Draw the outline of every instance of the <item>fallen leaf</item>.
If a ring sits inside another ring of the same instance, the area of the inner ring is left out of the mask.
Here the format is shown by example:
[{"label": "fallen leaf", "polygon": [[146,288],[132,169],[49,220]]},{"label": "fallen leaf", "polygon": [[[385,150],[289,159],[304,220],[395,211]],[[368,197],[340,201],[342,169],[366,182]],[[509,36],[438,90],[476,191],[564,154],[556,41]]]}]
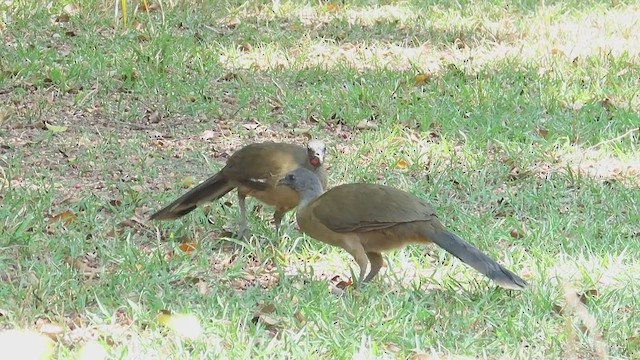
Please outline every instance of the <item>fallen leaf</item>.
[{"label": "fallen leaf", "polygon": [[148,3],[148,1],[142,1],[140,8],[140,11],[143,12],[152,12],[157,10],[160,9],[159,4],[155,3]]},{"label": "fallen leaf", "polygon": [[408,163],[404,160],[400,159],[396,164],[395,168],[398,169],[406,169],[408,167]]},{"label": "fallen leaf", "polygon": [[65,23],[70,21],[70,15],[67,13],[63,13],[58,15],[54,18],[54,20],[55,22],[60,23]]},{"label": "fallen leaf", "polygon": [[137,224],[137,222],[135,220],[131,219],[126,219],[128,220],[124,220],[117,224],[118,227],[120,228],[124,228],[128,227],[132,228],[136,226]]},{"label": "fallen leaf", "polygon": [[226,81],[229,81],[234,80],[239,78],[239,75],[235,73],[231,72],[229,72],[225,74],[219,79]]},{"label": "fallen leaf", "polygon": [[68,127],[67,126],[63,126],[53,125],[47,122],[44,123],[46,129],[50,131],[54,134],[61,133],[67,131]]},{"label": "fallen leaf", "polygon": [[605,99],[601,101],[601,104],[605,110],[610,111],[615,109],[615,103],[608,97],[605,98]]},{"label": "fallen leaf", "polygon": [[179,245],[179,249],[186,254],[190,254],[194,252],[197,247],[197,243],[193,242],[184,242]]},{"label": "fallen leaf", "polygon": [[[156,110],[146,116],[147,119],[146,120],[150,123],[158,123],[161,121],[162,117],[158,110]],[[135,80],[135,77],[133,76],[132,81]],[[134,73],[131,74],[134,75],[136,74]]]},{"label": "fallen leaf", "polygon": [[516,239],[520,239],[525,237],[525,234],[520,232],[517,231],[519,230],[513,229],[510,232],[510,236]]},{"label": "fallen leaf", "polygon": [[66,210],[62,212],[55,215],[50,218],[49,219],[49,223],[60,222],[60,221],[64,222],[64,225],[67,226],[74,222],[77,218],[77,216],[70,210]]},{"label": "fallen leaf", "polygon": [[95,253],[88,253],[83,256],[74,259],[70,256],[65,259],[65,263],[74,269],[78,270],[84,276],[90,279],[94,278],[98,276],[100,271],[98,267],[98,262]]},{"label": "fallen leaf", "polygon": [[536,130],[536,134],[543,138],[543,139],[547,139],[548,134],[548,130],[544,128],[539,128]]},{"label": "fallen leaf", "polygon": [[122,205],[122,201],[118,199],[113,199],[109,201],[109,204],[114,207],[117,207]]},{"label": "fallen leaf", "polygon": [[328,3],[330,4],[327,4],[326,9],[327,12],[336,12],[340,10],[340,7],[336,4],[332,3]]},{"label": "fallen leaf", "polygon": [[265,314],[269,314],[274,312],[276,308],[275,309],[275,305],[271,304],[266,304],[268,305],[263,306],[259,312],[260,313]]},{"label": "fallen leaf", "polygon": [[304,316],[299,312],[295,312],[294,314],[294,318],[302,325],[306,324],[306,320]]},{"label": "fallen leaf", "polygon": [[348,287],[353,285],[353,281],[350,279],[347,281],[342,280],[335,285],[336,287],[344,290],[345,289]]},{"label": "fallen leaf", "polygon": [[429,74],[421,73],[417,75],[416,74],[414,81],[416,86],[420,86],[424,85],[431,80],[431,75]]},{"label": "fallen leaf", "polygon": [[249,52],[253,50],[253,49],[252,45],[247,42],[244,42],[238,46],[238,50],[239,50],[242,52]]},{"label": "fallen leaf", "polygon": [[256,323],[260,320],[267,317],[266,321],[262,320],[268,325],[274,325],[278,322],[273,319],[273,318],[266,316],[269,314],[273,313],[275,310],[275,305],[271,304],[268,304],[263,306],[260,310],[256,312],[252,318],[252,322],[255,324]]}]

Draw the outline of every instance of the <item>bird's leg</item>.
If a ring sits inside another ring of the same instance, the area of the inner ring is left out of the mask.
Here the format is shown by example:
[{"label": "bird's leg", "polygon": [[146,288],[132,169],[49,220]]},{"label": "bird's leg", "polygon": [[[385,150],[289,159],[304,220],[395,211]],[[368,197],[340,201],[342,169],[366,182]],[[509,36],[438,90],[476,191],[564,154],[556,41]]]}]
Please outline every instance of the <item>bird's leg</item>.
[{"label": "bird's leg", "polygon": [[279,230],[280,228],[281,222],[285,213],[286,212],[282,210],[277,208],[276,209],[273,216],[274,218],[274,222],[276,233],[279,234]]},{"label": "bird's leg", "polygon": [[245,199],[246,196],[240,192],[238,192],[238,202],[240,210],[240,216],[239,227],[238,238],[243,239],[244,239],[246,234],[247,234],[247,219]]},{"label": "bird's leg", "polygon": [[382,267],[384,263],[383,258],[381,254],[376,252],[367,252],[366,254],[371,265],[371,268],[369,273],[365,279],[364,280],[365,283],[371,281],[377,274]]},{"label": "bird's leg", "polygon": [[365,251],[362,245],[358,239],[347,239],[352,241],[346,241],[340,245],[342,247],[351,254],[358,265],[360,269],[360,273],[358,278],[357,287],[359,289],[364,281],[365,276],[369,260]]}]

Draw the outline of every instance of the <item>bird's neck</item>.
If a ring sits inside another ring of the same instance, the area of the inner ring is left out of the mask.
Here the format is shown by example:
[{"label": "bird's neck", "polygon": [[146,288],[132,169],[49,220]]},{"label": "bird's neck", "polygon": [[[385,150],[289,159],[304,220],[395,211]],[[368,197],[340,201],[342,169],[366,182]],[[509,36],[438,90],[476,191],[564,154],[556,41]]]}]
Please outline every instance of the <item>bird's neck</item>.
[{"label": "bird's neck", "polygon": [[318,181],[310,187],[304,190],[300,195],[300,202],[298,206],[300,208],[304,208],[310,203],[318,197],[323,194],[323,190],[321,185]]}]

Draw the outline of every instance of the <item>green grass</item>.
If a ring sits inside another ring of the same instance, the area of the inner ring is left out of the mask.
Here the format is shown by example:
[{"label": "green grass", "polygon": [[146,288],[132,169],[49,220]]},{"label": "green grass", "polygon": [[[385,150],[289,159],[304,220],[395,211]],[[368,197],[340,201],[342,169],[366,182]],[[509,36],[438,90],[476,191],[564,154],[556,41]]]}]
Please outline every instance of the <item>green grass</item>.
[{"label": "green grass", "polygon": [[[271,1],[179,2],[148,13],[130,11],[128,27],[114,20],[112,4],[76,3],[68,22],[56,21],[67,1],[51,5],[18,0],[0,6],[0,178],[0,327],[29,329],[55,337],[55,358],[76,358],[95,341],[114,359],[165,358],[408,358],[415,354],[447,358],[604,358],[624,359],[640,357],[638,302],[640,235],[639,63],[638,5],[631,1],[501,2],[418,1],[284,2],[274,13]],[[299,234],[290,215],[279,238],[270,224],[271,210],[250,200],[252,240],[241,241],[224,237],[237,229],[238,212],[234,195],[174,222],[150,223],[144,219],[183,192],[189,175],[198,182],[221,167],[227,154],[258,139],[303,143],[307,132],[329,144],[330,183],[375,182],[396,186],[429,201],[445,225],[529,281],[532,287],[519,293],[502,290],[439,248],[413,246],[386,254],[387,266],[371,285],[337,296],[329,289],[358,269],[347,253]],[[157,319],[162,310],[197,316],[203,333],[194,340],[185,339],[183,329],[167,330]],[[587,295],[584,306],[566,306],[565,289]],[[181,240],[199,244],[190,255],[179,248]],[[274,310],[257,320],[256,313],[271,304]],[[427,74],[426,84],[416,84],[417,74]],[[375,128],[357,129],[367,119]],[[20,352],[30,349],[10,339]],[[68,210],[68,217],[54,220]]]}]

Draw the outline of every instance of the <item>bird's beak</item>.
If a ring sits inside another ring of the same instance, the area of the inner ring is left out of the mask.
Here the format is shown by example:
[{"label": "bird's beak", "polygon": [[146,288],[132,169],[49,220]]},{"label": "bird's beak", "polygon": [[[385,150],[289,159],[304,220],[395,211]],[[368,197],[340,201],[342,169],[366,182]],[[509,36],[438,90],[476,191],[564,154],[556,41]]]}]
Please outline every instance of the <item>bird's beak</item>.
[{"label": "bird's beak", "polygon": [[315,155],[310,158],[310,162],[312,166],[317,167],[321,166],[322,164],[322,158],[320,154],[316,153]]}]

